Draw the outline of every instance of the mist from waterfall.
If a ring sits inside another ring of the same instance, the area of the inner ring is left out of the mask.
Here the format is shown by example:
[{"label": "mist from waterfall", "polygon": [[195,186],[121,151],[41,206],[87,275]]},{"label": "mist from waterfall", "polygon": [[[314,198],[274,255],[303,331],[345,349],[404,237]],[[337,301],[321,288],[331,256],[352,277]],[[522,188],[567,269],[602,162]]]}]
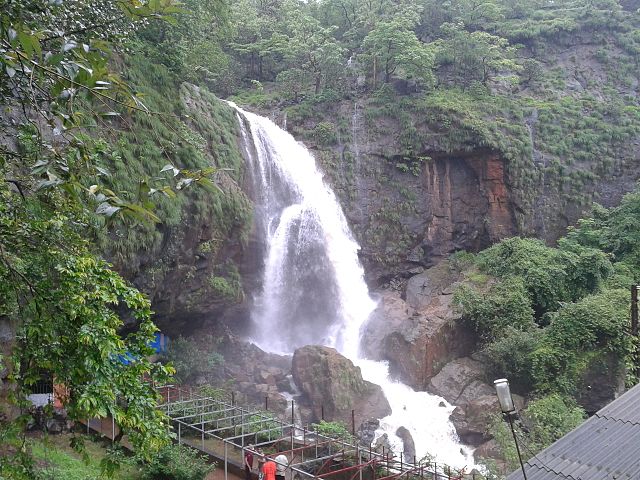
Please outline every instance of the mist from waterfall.
[{"label": "mist from waterfall", "polygon": [[377,435],[387,434],[396,453],[402,452],[402,442],[394,433],[402,425],[413,435],[418,459],[427,454],[434,455],[437,461],[460,467],[474,464],[470,450],[460,445],[454,427],[448,419],[453,408],[441,398],[424,392],[415,392],[409,387],[390,379],[386,363],[362,359],[359,354],[361,330],[376,306],[368,291],[357,254],[359,247],[352,235],[345,217],[333,191],[326,185],[311,153],[289,134],[267,119],[233,106],[237,109],[244,147],[256,201],[255,220],[264,241],[264,269],[262,289],[252,309],[252,320],[255,328],[251,340],[264,350],[276,353],[290,354],[303,345],[320,344],[333,347],[361,368],[363,378],[381,386],[393,413],[382,419]]}]

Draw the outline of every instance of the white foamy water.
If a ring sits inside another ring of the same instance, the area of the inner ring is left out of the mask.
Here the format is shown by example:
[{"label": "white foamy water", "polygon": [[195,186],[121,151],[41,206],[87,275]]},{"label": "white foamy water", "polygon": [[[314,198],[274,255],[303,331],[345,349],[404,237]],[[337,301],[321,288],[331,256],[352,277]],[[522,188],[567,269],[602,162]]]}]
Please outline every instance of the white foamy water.
[{"label": "white foamy water", "polygon": [[434,456],[437,462],[460,468],[465,466],[470,467],[474,464],[472,450],[460,444],[454,427],[448,419],[454,407],[440,397],[424,392],[417,392],[407,385],[390,379],[387,363],[363,359],[358,359],[354,363],[360,367],[364,378],[373,383],[380,385],[392,409],[392,414],[380,420],[380,427],[376,433],[378,437],[386,433],[396,454],[403,450],[403,442],[395,433],[399,427],[404,426],[411,434],[414,442],[418,461],[426,455]]},{"label": "white foamy water", "polygon": [[256,202],[256,222],[264,240],[264,269],[262,290],[255,300],[252,317],[255,328],[252,340],[265,351],[291,354],[296,348],[311,344],[321,344],[335,348],[361,368],[364,379],[380,385],[392,409],[392,414],[382,419],[377,435],[387,434],[397,455],[404,447],[395,433],[400,426],[407,428],[413,436],[418,460],[427,455],[455,467],[471,466],[473,462],[470,451],[460,445],[453,426],[448,419],[453,408],[449,405],[439,406],[442,399],[424,392],[416,392],[407,386],[389,379],[387,364],[360,358],[359,349],[362,328],[376,306],[368,291],[357,254],[359,247],[352,235],[342,210],[332,190],[326,185],[311,153],[290,135],[266,118],[247,112],[233,105],[237,109]]}]

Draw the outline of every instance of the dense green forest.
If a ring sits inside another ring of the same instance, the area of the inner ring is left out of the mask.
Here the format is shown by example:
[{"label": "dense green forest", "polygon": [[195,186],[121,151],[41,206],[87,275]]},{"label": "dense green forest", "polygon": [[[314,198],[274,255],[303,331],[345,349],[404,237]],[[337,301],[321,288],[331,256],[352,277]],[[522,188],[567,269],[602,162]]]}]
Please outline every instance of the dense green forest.
[{"label": "dense green forest", "polygon": [[[640,51],[640,18],[635,1],[595,0],[236,0],[118,0],[99,2],[80,0],[0,0],[0,325],[4,336],[0,352],[0,477],[33,478],[33,458],[24,446],[25,394],[46,370],[68,388],[67,410],[71,419],[114,416],[135,446],[149,458],[168,442],[167,419],[154,408],[155,392],[141,377],[167,381],[173,369],[145,360],[154,331],[150,301],[125,278],[150,295],[175,272],[167,251],[176,253],[199,223],[207,223],[207,238],[192,248],[217,262],[202,287],[183,301],[189,306],[211,296],[222,306],[241,302],[244,288],[234,260],[225,256],[225,238],[246,246],[252,219],[250,200],[242,190],[243,162],[236,140],[236,118],[231,110],[216,100],[216,95],[265,113],[272,109],[287,112],[291,133],[316,145],[330,147],[352,134],[334,107],[342,101],[363,100],[367,119],[384,136],[383,124],[391,119],[402,128],[394,168],[416,176],[430,159],[424,156],[425,142],[444,152],[486,149],[500,153],[507,163],[511,186],[519,200],[518,222],[531,215],[539,181],[556,188],[563,200],[590,209],[594,197],[582,188],[629,161],[640,129],[640,113],[635,92]],[[535,397],[530,414],[542,428],[526,432],[536,450],[545,446],[583,418],[577,407],[585,369],[598,363],[614,372],[626,372],[628,386],[637,382],[636,370],[624,367],[636,349],[627,334],[629,286],[638,281],[640,193],[631,193],[613,210],[598,206],[552,248],[537,240],[512,238],[476,254],[457,253],[451,261],[470,281],[455,294],[464,319],[477,331],[496,376],[509,376],[516,392]],[[569,79],[567,66],[579,64],[571,57],[556,65],[548,61],[550,46],[574,45],[580,39],[590,70]],[[553,424],[557,410],[571,420],[565,425]],[[142,359],[128,364],[113,360],[126,354]],[[193,278],[195,269],[185,266],[180,278]]]}]

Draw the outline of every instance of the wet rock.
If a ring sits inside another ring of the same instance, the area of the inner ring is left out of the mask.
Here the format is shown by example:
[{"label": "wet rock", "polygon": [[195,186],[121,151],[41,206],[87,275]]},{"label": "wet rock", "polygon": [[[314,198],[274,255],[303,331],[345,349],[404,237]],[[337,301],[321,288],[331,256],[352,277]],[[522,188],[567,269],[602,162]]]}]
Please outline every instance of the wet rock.
[{"label": "wet rock", "polygon": [[[391,374],[418,390],[424,390],[432,377],[438,373],[444,364],[453,359],[470,353],[475,343],[473,332],[460,323],[451,307],[451,295],[443,294],[440,287],[448,282],[443,280],[438,290],[434,287],[428,290],[435,296],[427,295],[427,289],[423,295],[418,292],[420,282],[412,282],[414,276],[409,280],[412,294],[407,290],[407,301],[403,300],[399,292],[391,290],[379,291],[380,297],[378,307],[365,327],[362,344],[365,354],[370,358],[389,361]],[[438,277],[437,271],[449,270],[447,266],[432,268],[419,275],[423,282],[429,272]],[[411,296],[413,305],[408,302]]]},{"label": "wet rock", "polygon": [[485,458],[498,459],[502,457],[502,453],[495,439],[493,439],[483,443],[476,448],[473,455],[477,458]]},{"label": "wet rock", "polygon": [[401,426],[395,432],[398,437],[402,440],[403,444],[403,448],[404,458],[407,461],[413,461],[416,454],[415,445],[413,438],[409,430],[402,426]]},{"label": "wet rock", "polygon": [[359,369],[348,359],[339,354],[335,349],[322,346],[306,346],[296,350],[293,357],[292,366],[292,374],[296,385],[303,394],[303,398],[312,409],[314,416],[312,420],[319,420],[324,407],[324,419],[332,421],[341,421],[347,424],[351,424],[351,411],[355,410],[356,421],[357,425],[371,418],[381,418],[391,413],[391,409],[380,387],[364,380]]},{"label": "wet rock", "polygon": [[380,423],[378,419],[370,419],[361,423],[361,424],[358,430],[358,437],[363,445],[367,446],[371,444],[375,437],[375,432],[379,427]]},{"label": "wet rock", "polygon": [[385,433],[376,440],[374,446],[373,444],[374,450],[375,451],[380,453],[383,452],[388,452],[392,450],[390,441],[389,440],[388,435]]},{"label": "wet rock", "polygon": [[478,398],[484,396],[495,396],[495,389],[491,386],[478,380],[474,380],[465,387],[463,391],[460,395],[456,400],[456,404],[459,405],[466,404],[473,401]]},{"label": "wet rock", "polygon": [[[407,304],[411,307],[417,310],[423,310],[430,307],[442,296],[444,291],[446,290],[459,279],[458,273],[451,269],[448,261],[443,261],[437,265],[417,275],[412,276],[407,283],[405,295]],[[443,307],[448,309],[448,303]]]},{"label": "wet rock", "polygon": [[451,403],[457,405],[459,399],[467,387],[471,387],[473,390],[482,388],[477,384],[485,378],[485,373],[483,365],[479,362],[466,357],[447,363],[438,374],[432,378],[427,389],[432,393],[441,396]]},{"label": "wet rock", "polygon": [[221,380],[233,379],[237,388],[237,393],[241,395],[245,401],[264,406],[266,401],[269,409],[282,414],[287,408],[287,401],[279,392],[285,386],[290,388],[287,376],[290,372],[291,356],[283,356],[265,352],[255,345],[242,340],[228,332],[223,336],[218,349],[225,359],[224,366],[224,376]]},{"label": "wet rock", "polygon": [[462,406],[457,406],[450,417],[462,442],[469,445],[478,445],[491,439],[491,437],[487,430],[492,415],[500,413],[499,404],[496,395],[490,395],[477,398]]}]

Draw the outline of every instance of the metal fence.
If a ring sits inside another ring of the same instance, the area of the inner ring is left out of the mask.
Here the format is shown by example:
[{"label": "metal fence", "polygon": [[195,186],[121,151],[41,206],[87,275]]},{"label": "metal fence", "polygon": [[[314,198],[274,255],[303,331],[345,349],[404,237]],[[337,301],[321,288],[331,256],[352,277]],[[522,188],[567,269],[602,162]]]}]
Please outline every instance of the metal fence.
[{"label": "metal fence", "polygon": [[353,438],[332,438],[308,427],[281,420],[271,412],[258,408],[237,405],[233,396],[208,396],[194,389],[170,385],[157,387],[162,399],[159,408],[170,417],[179,443],[185,443],[206,453],[223,458],[225,479],[228,480],[229,464],[242,465],[244,451],[249,450],[259,455],[258,448],[273,449],[276,453],[265,455],[272,458],[279,453],[287,454],[289,480],[323,479],[338,480],[388,480],[405,478],[411,480],[484,480],[484,476],[476,472],[468,473],[441,464],[396,456],[387,449],[377,450],[371,445],[363,445]]}]

